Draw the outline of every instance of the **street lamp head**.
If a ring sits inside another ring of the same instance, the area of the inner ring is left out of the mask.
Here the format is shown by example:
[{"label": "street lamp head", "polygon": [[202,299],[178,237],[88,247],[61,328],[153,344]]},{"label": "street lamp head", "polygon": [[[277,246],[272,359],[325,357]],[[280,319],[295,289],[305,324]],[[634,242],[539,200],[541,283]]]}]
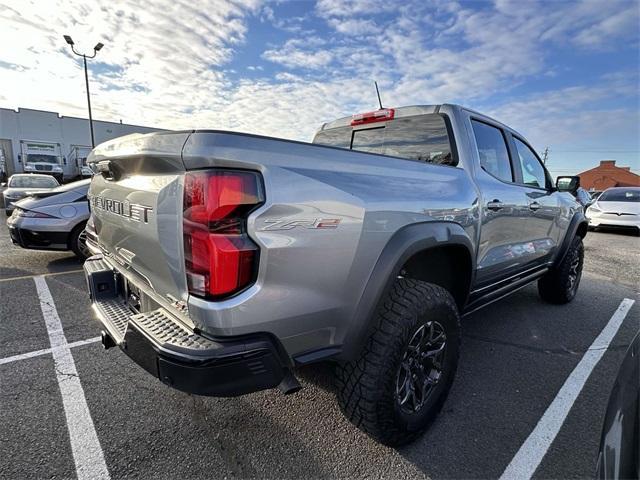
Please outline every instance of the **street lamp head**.
[{"label": "street lamp head", "polygon": [[94,52],[95,50],[96,52],[101,50],[102,49],[104,45],[103,44],[99,42],[99,44],[98,42],[94,48]]},{"label": "street lamp head", "polygon": [[65,35],[63,36],[67,44],[69,44],[71,46],[75,45],[72,39],[69,35]]}]

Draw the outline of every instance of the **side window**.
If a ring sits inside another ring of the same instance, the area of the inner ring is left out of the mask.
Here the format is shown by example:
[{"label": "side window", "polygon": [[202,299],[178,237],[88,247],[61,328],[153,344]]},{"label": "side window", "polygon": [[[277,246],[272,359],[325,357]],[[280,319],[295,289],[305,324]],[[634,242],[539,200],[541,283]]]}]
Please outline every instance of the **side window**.
[{"label": "side window", "polygon": [[518,155],[523,177],[523,183],[532,187],[547,188],[547,178],[545,170],[540,161],[532,150],[523,142],[517,138],[513,137]]},{"label": "side window", "polygon": [[444,118],[438,114],[426,114],[413,117],[398,119],[390,122],[386,129],[386,136],[384,140],[384,155],[395,156],[429,163],[456,166],[458,161],[453,157],[451,143]]},{"label": "side window", "polygon": [[508,182],[513,182],[513,175],[506,142],[503,134],[500,129],[478,121],[472,120],[473,129],[482,168],[490,174],[499,179]]}]

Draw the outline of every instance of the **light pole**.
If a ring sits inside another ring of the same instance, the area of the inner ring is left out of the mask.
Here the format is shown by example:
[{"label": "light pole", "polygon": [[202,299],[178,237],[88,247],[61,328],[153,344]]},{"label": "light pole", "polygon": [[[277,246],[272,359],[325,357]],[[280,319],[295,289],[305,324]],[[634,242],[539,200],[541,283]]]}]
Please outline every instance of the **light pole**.
[{"label": "light pole", "polygon": [[69,35],[64,35],[64,38],[67,44],[71,46],[72,52],[78,56],[83,57],[86,87],[89,118],[91,138],[91,144],[93,149],[95,147],[94,132],[93,127],[92,116],[89,87],[87,67],[87,58],[91,59],[95,57],[98,51],[102,49],[104,45],[101,42],[97,43],[93,50],[93,55],[87,56],[86,54],[82,54],[76,51],[74,47],[74,42]]}]

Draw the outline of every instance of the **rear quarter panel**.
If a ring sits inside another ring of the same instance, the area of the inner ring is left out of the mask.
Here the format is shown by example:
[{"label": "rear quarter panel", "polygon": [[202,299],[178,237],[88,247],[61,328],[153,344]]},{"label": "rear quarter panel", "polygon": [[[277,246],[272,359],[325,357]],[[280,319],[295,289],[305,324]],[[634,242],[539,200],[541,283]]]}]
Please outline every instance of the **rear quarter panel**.
[{"label": "rear quarter panel", "polygon": [[[291,355],[318,348],[340,345],[343,341],[355,309],[379,255],[393,234],[402,227],[414,223],[443,220],[461,224],[472,240],[476,235],[478,208],[476,190],[466,170],[320,146],[262,137],[215,132],[197,132],[188,139],[183,152],[183,160],[187,169],[219,167],[243,168],[261,171],[265,182],[266,203],[252,214],[248,222],[249,235],[261,246],[259,279],[254,286],[234,298],[217,303],[205,302],[192,297],[189,301],[192,318],[203,330],[215,335],[230,335],[261,331],[271,332],[280,338]],[[340,221],[336,228],[310,228],[320,220]]]}]

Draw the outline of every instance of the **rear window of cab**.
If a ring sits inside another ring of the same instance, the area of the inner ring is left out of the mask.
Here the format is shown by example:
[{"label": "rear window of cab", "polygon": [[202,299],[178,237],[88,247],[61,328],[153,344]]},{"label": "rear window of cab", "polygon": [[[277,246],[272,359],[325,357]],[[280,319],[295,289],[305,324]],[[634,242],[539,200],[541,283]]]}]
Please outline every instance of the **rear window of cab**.
[{"label": "rear window of cab", "polygon": [[444,116],[440,114],[427,114],[410,117],[399,118],[380,124],[371,124],[365,128],[355,128],[348,126],[329,129],[318,132],[312,143],[323,145],[391,156],[428,163],[452,166],[456,166],[458,162],[452,144],[451,135]]}]

